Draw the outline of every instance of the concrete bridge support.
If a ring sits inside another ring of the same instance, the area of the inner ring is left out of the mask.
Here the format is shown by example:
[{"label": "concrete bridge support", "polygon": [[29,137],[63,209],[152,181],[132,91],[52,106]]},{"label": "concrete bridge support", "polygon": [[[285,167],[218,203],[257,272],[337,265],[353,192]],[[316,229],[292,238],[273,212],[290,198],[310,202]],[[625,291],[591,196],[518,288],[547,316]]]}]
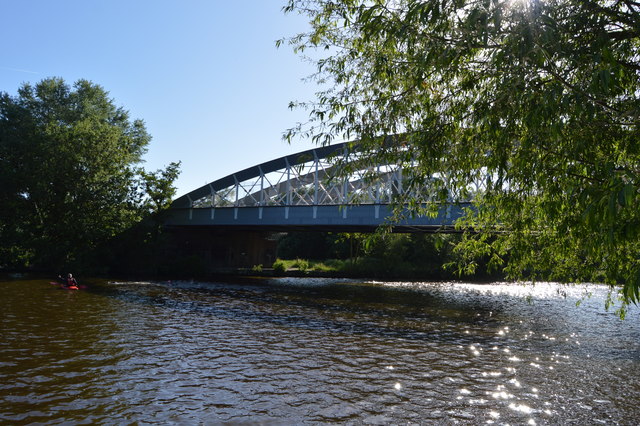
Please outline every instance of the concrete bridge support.
[{"label": "concrete bridge support", "polygon": [[188,257],[195,258],[201,261],[207,273],[214,272],[223,268],[249,268],[259,264],[269,268],[275,260],[276,250],[276,234],[264,231],[230,230],[224,230],[199,227],[197,228],[174,228],[169,231],[172,236],[171,250],[176,257]]}]

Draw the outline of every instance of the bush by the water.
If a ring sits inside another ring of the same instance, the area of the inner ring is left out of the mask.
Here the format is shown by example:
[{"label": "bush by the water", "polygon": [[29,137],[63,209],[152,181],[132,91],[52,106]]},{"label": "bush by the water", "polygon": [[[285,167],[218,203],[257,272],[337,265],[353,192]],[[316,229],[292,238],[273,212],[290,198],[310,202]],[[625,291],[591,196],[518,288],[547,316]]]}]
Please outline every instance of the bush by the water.
[{"label": "bush by the water", "polygon": [[284,274],[285,270],[285,266],[283,262],[279,260],[275,261],[272,266],[274,274],[276,275],[280,275]]},{"label": "bush by the water", "polygon": [[[440,279],[451,279],[459,277],[456,269],[444,267],[454,265],[458,260],[458,255],[453,249],[454,245],[460,241],[461,236],[457,234],[429,234],[423,233],[407,234],[314,233],[310,232],[288,233],[280,239],[277,248],[279,269],[277,273],[282,274],[287,270],[291,270],[363,277],[382,278]],[[489,276],[485,266],[480,259],[478,263],[478,276],[483,277]],[[304,260],[300,253],[314,254]]]}]

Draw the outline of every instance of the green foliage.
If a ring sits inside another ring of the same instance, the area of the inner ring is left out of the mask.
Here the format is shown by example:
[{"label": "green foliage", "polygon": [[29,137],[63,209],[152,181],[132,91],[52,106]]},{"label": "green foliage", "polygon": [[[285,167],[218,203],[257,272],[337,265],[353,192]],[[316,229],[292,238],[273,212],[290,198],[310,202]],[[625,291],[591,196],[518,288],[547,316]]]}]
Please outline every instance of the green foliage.
[{"label": "green foliage", "polygon": [[168,208],[175,194],[176,190],[173,183],[179,175],[180,162],[172,162],[166,169],[157,171],[152,173],[140,170],[141,189],[143,194],[147,194],[143,205],[152,213],[157,213]]},{"label": "green foliage", "polygon": [[293,268],[297,268],[298,270],[302,272],[306,272],[309,268],[309,261],[302,259],[297,258],[294,262],[292,266]]},{"label": "green foliage", "polygon": [[[286,139],[301,135],[325,145],[336,139],[358,139],[364,158],[358,166],[395,163],[409,170],[414,183],[437,178],[439,199],[429,206],[415,192],[397,200],[397,213],[406,206],[414,213],[432,211],[437,202],[445,202],[451,194],[471,194],[470,185],[486,175],[479,191],[475,190],[476,205],[458,225],[468,232],[456,248],[460,273],[475,272],[480,257],[492,268],[501,268],[512,278],[539,278],[569,281],[600,281],[619,287],[625,303],[640,301],[640,211],[637,207],[640,184],[640,65],[640,7],[636,2],[534,0],[530,2],[390,0],[290,0],[284,10],[308,15],[311,30],[287,40],[300,53],[314,48],[318,54],[316,79],[324,85],[313,103],[296,105],[310,108],[310,124],[289,130]],[[349,174],[349,164],[343,164],[342,173]]]},{"label": "green foliage", "polygon": [[[318,233],[313,238],[333,242],[326,246],[324,255],[314,260],[307,260],[296,257],[292,260],[278,259],[277,263],[281,263],[283,268],[280,274],[287,270],[298,270],[302,272],[315,272],[366,277],[428,279],[451,279],[457,277],[452,271],[458,271],[453,267],[459,264],[459,255],[454,249],[461,240],[460,234],[398,234],[380,233],[370,234],[344,233],[338,234]],[[494,271],[489,270],[487,258],[476,260],[477,277],[486,278],[498,278]],[[332,258],[332,254],[338,251],[335,246],[341,247],[346,242],[350,245],[353,256],[349,257],[348,253],[341,259]],[[288,247],[291,243],[290,239],[284,238],[279,241]],[[311,238],[312,233],[302,233],[307,238]]]},{"label": "green foliage", "polygon": [[283,262],[280,260],[276,260],[273,264],[272,266],[274,274],[277,275],[283,275],[286,270],[284,262]]},{"label": "green foliage", "polygon": [[327,259],[320,261],[310,261],[310,270],[312,271],[324,273],[332,273],[342,271],[346,262],[347,261],[336,259]]},{"label": "green foliage", "polygon": [[24,84],[15,96],[0,92],[0,206],[0,239],[3,243],[0,252],[0,266],[53,268],[82,263],[93,249],[137,222],[150,210],[156,211],[164,207],[173,193],[172,184],[178,172],[178,164],[173,164],[165,171],[149,174],[138,168],[151,138],[141,120],[130,120],[128,112],[115,105],[103,88],[85,80],[78,80],[71,89],[62,79],[48,78],[35,85]]}]

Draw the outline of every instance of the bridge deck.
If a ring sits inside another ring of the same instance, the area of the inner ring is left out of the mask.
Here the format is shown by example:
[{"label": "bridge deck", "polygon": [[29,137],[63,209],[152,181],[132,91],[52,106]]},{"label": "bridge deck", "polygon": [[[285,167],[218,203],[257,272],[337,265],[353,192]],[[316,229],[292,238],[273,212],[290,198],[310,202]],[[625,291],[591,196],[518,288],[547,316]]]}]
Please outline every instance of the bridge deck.
[{"label": "bridge deck", "polygon": [[[223,227],[227,228],[280,231],[301,230],[318,230],[340,232],[370,232],[386,222],[391,215],[390,205],[368,205],[330,206],[326,205],[314,206],[273,206],[251,207],[197,208],[174,208],[168,211],[164,222],[167,227]],[[462,214],[462,209],[468,205],[464,204],[454,204],[443,206],[436,217],[428,217],[424,216],[406,219],[394,225],[395,231],[406,232],[433,232],[438,230],[448,232],[454,231],[454,223]]]}]

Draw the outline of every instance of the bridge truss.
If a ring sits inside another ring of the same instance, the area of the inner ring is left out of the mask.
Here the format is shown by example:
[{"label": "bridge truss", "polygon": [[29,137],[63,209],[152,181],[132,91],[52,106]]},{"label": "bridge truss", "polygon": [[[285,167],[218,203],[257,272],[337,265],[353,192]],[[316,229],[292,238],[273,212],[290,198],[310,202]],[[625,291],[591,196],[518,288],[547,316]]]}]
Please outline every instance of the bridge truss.
[{"label": "bridge truss", "polygon": [[[347,142],[331,146],[313,149],[287,156],[245,169],[210,183],[175,200],[172,206],[176,208],[212,208],[231,207],[344,205],[381,204],[391,204],[395,195],[411,192],[413,197],[426,201],[436,200],[435,186],[427,183],[418,188],[406,185],[403,179],[406,167],[390,164],[380,165],[355,170],[346,177],[338,177],[336,163],[350,156],[354,162],[358,160],[358,153],[349,153]],[[484,177],[480,176],[470,187],[464,198],[450,198],[450,202],[468,202],[474,194],[484,189]]]},{"label": "bridge truss", "polygon": [[[436,183],[446,177],[435,175],[418,185],[411,178],[411,167],[389,164],[381,164],[373,166],[362,160],[364,154],[350,148],[353,144],[343,143],[312,149],[283,157],[242,170],[203,186],[177,199],[172,203],[170,225],[233,226],[278,228],[289,229],[294,227],[357,228],[378,227],[390,214],[389,205],[400,195],[409,195],[423,203],[440,199],[436,191],[443,189]],[[485,179],[480,175],[463,194],[450,194],[439,219],[417,219],[399,225],[435,228],[441,226],[450,226],[461,213],[461,208],[469,204],[474,194],[483,190]],[[338,173],[340,165],[351,164],[349,174]]]}]

